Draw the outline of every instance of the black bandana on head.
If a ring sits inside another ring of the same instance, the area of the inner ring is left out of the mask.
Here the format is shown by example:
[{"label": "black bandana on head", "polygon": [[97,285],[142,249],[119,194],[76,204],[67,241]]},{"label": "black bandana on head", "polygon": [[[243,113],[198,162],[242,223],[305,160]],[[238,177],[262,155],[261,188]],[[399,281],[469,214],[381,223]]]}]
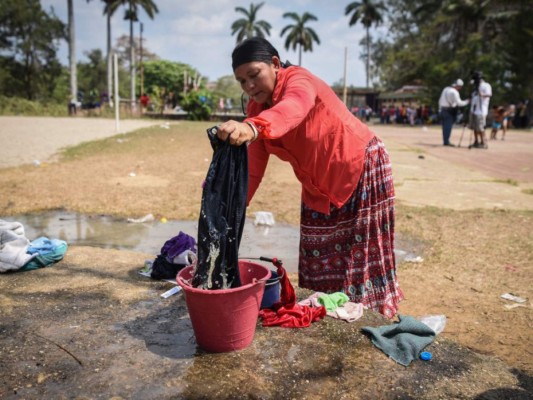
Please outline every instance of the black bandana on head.
[{"label": "black bandana on head", "polygon": [[235,48],[232,54],[232,67],[234,71],[239,66],[246,63],[255,61],[264,62],[269,64],[272,63],[272,57],[275,56],[279,58],[278,52],[266,39],[258,37],[253,37],[242,42]]}]

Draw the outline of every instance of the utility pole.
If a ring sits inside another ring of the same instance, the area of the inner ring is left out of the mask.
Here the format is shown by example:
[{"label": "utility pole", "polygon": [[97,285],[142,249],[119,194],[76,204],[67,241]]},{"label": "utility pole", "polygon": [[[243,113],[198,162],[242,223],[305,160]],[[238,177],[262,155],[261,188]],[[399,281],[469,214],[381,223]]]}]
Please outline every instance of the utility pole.
[{"label": "utility pole", "polygon": [[135,111],[136,105],[136,95],[135,78],[136,74],[135,61],[134,36],[134,24],[135,20],[133,18],[134,13],[133,8],[133,2],[129,1],[129,14],[132,19],[130,21],[130,80],[131,80],[130,84],[131,110],[132,115]]},{"label": "utility pole", "polygon": [[68,19],[69,39],[68,43],[69,55],[70,79],[70,94],[69,105],[73,100],[76,104],[78,99],[77,80],[77,68],[76,55],[75,36],[75,32],[73,2],[72,0],[68,0]]},{"label": "utility pole", "polygon": [[343,101],[346,106],[347,104],[347,46],[345,47],[344,58],[344,72],[343,97]]},{"label": "utility pole", "polygon": [[143,56],[143,23],[140,23],[140,95],[142,96],[144,93],[144,77]]},{"label": "utility pole", "polygon": [[118,87],[119,89],[118,74],[118,57],[116,53],[113,53],[114,78],[114,93],[115,115],[115,129],[116,133],[120,133],[120,118],[119,111],[120,105],[119,92]]}]

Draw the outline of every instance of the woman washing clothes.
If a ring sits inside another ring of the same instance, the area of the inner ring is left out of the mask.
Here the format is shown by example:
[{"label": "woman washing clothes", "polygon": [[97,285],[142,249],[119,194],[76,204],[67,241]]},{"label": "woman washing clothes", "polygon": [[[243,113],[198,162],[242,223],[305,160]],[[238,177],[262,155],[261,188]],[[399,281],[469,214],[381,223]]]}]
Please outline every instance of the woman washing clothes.
[{"label": "woman washing clothes", "polygon": [[242,89],[250,98],[247,108],[247,118],[242,122],[231,120],[220,124],[218,134],[222,140],[228,139],[232,145],[249,144],[249,178],[248,205],[262,180],[270,154],[290,163],[302,187],[299,262],[299,286],[316,291],[329,293],[343,291],[352,300],[391,318],[397,313],[398,304],[403,298],[396,276],[394,249],[394,190],[390,160],[382,141],[352,114],[327,84],[303,68],[282,63],[276,49],[266,39],[255,37],[240,43],[232,52],[232,65],[235,76]]}]

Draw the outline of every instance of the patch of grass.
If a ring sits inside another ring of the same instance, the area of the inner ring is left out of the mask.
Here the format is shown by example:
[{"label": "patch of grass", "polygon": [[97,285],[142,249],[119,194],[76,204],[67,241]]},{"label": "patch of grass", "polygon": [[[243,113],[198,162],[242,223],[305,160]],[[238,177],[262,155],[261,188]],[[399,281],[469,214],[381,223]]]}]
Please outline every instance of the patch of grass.
[{"label": "patch of grass", "polygon": [[194,145],[195,140],[208,140],[204,131],[214,123],[205,122],[184,121],[174,124],[170,124],[168,129],[156,126],[141,129],[125,134],[118,134],[108,138],[84,143],[65,149],[61,156],[62,160],[70,160],[101,155],[135,153],[142,154],[165,151],[168,147],[168,143],[186,137],[190,139],[189,143]]},{"label": "patch of grass", "polygon": [[522,193],[530,195],[533,195],[533,188],[527,188],[529,189],[524,189],[523,188]]},{"label": "patch of grass", "polygon": [[500,179],[496,179],[492,181],[494,182],[508,184],[512,186],[517,186],[519,185],[517,181],[513,179],[504,179],[506,180]]},{"label": "patch of grass", "polygon": [[402,149],[398,149],[394,151],[403,152],[409,152],[417,154],[426,154],[428,153],[424,150],[419,148],[404,148]]},{"label": "patch of grass", "polygon": [[[79,145],[67,148],[62,152],[62,159],[65,160],[89,157],[99,154],[114,154],[141,150],[140,142],[144,144],[143,136],[148,137],[158,134],[156,131],[162,129],[150,128],[146,128],[125,134],[120,134],[107,138],[103,139],[79,144]],[[168,130],[164,132],[168,134]]]},{"label": "patch of grass", "polygon": [[487,179],[484,179],[480,180],[473,180],[469,182],[484,182],[497,183],[508,184],[512,186],[519,186],[519,185],[518,181],[511,179],[493,179],[485,180]]},{"label": "patch of grass", "polygon": [[50,102],[45,103],[27,100],[28,99],[8,97],[0,95],[0,115],[31,116],[67,116],[68,112],[67,105]]}]

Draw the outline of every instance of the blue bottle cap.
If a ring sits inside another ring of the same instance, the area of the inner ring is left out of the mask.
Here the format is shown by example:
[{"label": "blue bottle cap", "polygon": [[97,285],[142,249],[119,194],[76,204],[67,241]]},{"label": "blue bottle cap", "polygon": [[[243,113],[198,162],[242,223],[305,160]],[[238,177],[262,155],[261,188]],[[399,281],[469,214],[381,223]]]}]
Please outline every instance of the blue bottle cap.
[{"label": "blue bottle cap", "polygon": [[428,361],[432,359],[432,353],[425,351],[420,354],[420,359],[426,361]]}]

